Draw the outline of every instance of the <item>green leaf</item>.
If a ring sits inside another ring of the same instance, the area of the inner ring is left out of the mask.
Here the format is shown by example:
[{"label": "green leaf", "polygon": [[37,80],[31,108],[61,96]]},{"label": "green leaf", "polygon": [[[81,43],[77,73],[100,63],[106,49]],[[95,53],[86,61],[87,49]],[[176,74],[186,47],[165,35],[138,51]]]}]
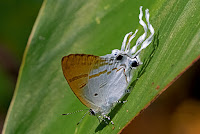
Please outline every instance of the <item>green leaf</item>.
[{"label": "green leaf", "polygon": [[[7,117],[4,127],[3,133],[7,134],[16,133],[60,133],[116,133],[122,130],[123,127],[135,117],[144,109],[190,66],[196,59],[200,57],[200,0],[186,0],[182,1],[170,0],[159,0],[155,1],[151,0],[140,1],[126,0],[109,0],[105,1],[99,0],[60,0],[56,1],[52,0],[46,0],[43,4],[29,39],[20,70],[15,92]],[[131,83],[132,92],[124,98],[129,101],[122,105],[118,105],[111,111],[110,115],[115,125],[99,123],[96,117],[87,115],[77,127],[76,123],[80,120],[84,113],[82,112],[68,116],[63,116],[60,114],[71,112],[82,109],[87,109],[75,96],[68,85],[62,73],[61,64],[61,60],[63,56],[73,53],[81,53],[97,55],[101,56],[110,53],[112,49],[120,48],[125,34],[138,28],[139,32],[136,39],[144,32],[138,22],[139,8],[142,4],[143,10],[149,7],[150,13],[150,21],[155,29],[154,43],[150,44],[150,46],[141,53],[141,59],[144,63],[134,74],[132,85]]]}]

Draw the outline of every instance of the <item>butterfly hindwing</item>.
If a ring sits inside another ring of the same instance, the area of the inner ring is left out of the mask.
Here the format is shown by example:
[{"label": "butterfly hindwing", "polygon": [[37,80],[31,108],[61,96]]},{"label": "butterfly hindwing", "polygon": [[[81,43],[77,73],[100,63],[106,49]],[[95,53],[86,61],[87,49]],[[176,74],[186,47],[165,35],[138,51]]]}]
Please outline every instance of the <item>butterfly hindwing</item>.
[{"label": "butterfly hindwing", "polygon": [[83,54],[71,54],[62,58],[62,67],[63,73],[68,83],[72,90],[82,103],[88,107],[90,107],[90,104],[86,99],[83,94],[83,89],[86,85],[88,82],[88,77],[91,69],[93,65],[99,58],[98,56]]}]

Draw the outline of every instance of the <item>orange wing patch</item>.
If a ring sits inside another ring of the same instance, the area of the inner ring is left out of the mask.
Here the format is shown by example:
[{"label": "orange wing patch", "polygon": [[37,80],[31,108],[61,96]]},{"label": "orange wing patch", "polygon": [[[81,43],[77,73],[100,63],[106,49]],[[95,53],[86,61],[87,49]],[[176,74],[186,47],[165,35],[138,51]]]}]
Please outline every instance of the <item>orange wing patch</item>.
[{"label": "orange wing patch", "polygon": [[92,69],[98,65],[95,63],[98,63],[103,60],[98,56],[83,54],[71,54],[62,58],[62,67],[63,73],[69,85],[74,93],[82,103],[88,107],[91,107],[91,105],[82,94],[83,94],[83,90],[82,89],[88,82],[89,74],[91,70]]}]

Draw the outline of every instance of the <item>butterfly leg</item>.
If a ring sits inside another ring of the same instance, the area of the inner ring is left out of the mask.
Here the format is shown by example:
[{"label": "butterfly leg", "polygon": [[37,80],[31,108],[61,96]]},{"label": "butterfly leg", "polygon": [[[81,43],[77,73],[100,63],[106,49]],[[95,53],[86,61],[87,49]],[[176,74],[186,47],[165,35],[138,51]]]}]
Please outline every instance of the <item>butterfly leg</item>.
[{"label": "butterfly leg", "polygon": [[116,103],[126,103],[128,100],[124,101],[116,101]]},{"label": "butterfly leg", "polygon": [[110,118],[110,117],[104,114],[103,113],[103,117],[107,119],[111,122],[112,125],[114,125],[114,123]]},{"label": "butterfly leg", "polygon": [[98,121],[103,120],[107,125],[108,123],[105,119],[100,116],[98,116],[96,117],[100,120]]},{"label": "butterfly leg", "polygon": [[[100,116],[97,117],[98,119],[103,120],[107,124],[109,123],[105,119],[108,119],[109,121],[111,121],[111,124],[114,125],[114,122],[110,119],[111,118],[104,114],[102,114],[103,118]],[[105,119],[104,118],[105,118]]]}]

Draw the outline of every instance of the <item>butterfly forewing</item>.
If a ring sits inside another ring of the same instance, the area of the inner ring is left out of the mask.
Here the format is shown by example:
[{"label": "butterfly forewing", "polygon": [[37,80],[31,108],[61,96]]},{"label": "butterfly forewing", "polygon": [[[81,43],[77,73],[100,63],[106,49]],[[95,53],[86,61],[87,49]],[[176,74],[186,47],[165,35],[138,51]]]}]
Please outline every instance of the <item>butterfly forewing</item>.
[{"label": "butterfly forewing", "polygon": [[62,67],[63,73],[68,83],[72,90],[82,103],[88,107],[91,107],[91,103],[85,97],[83,91],[84,87],[87,85],[89,77],[89,72],[90,74],[91,70],[96,63],[98,63],[99,60],[101,60],[99,56],[90,55],[84,54],[71,54],[62,58]]}]

